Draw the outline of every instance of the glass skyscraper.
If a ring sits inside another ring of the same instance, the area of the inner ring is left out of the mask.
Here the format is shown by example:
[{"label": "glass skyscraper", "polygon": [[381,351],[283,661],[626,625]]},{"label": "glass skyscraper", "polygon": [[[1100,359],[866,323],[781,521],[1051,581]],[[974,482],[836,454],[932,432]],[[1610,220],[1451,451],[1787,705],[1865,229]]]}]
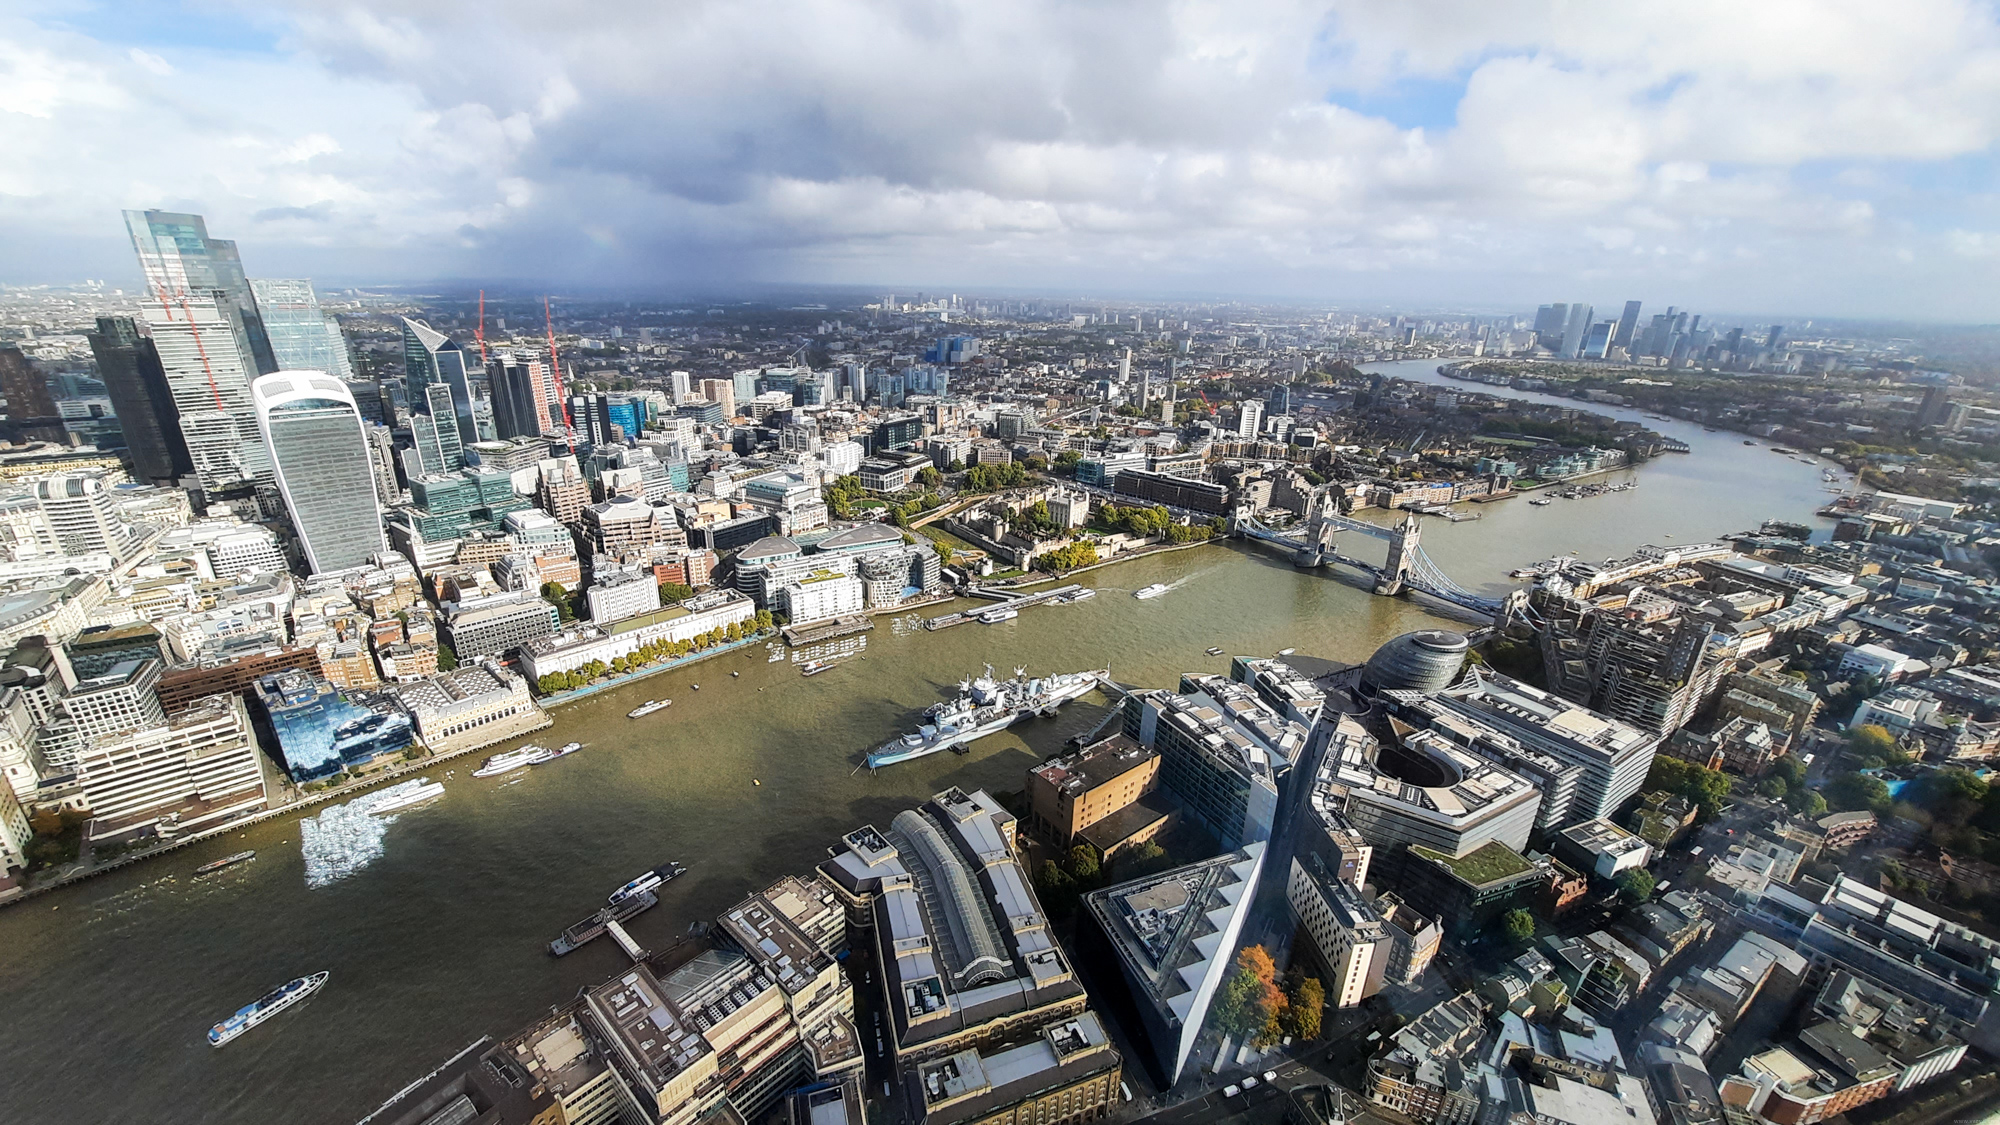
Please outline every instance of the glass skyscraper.
[{"label": "glass skyscraper", "polygon": [[259,429],[273,456],[278,484],[313,574],[356,567],[386,549],[370,450],[356,405],[345,383],[318,371],[283,371],[260,377],[253,386]]},{"label": "glass skyscraper", "polygon": [[270,460],[263,446],[249,392],[250,380],[277,367],[262,319],[233,241],[210,238],[200,215],[156,211],[127,211],[123,215],[150,292],[142,306],[193,465],[205,488],[222,488],[247,479],[269,480]]},{"label": "glass skyscraper", "polygon": [[311,281],[304,279],[250,279],[251,287],[279,370],[318,370],[345,380],[355,377],[350,356],[337,321],[320,308]]},{"label": "glass skyscraper", "polygon": [[[461,448],[481,440],[477,423],[466,355],[461,345],[422,321],[403,318],[405,372],[409,401],[414,412],[430,413],[441,430],[448,420],[456,424],[458,444]],[[440,383],[449,389],[451,410],[441,413],[435,410],[425,388]]]},{"label": "glass skyscraper", "polygon": [[154,341],[140,334],[132,318],[120,316],[97,317],[97,330],[88,337],[100,376],[115,411],[137,474],[148,480],[177,482],[193,468],[175,405]]}]

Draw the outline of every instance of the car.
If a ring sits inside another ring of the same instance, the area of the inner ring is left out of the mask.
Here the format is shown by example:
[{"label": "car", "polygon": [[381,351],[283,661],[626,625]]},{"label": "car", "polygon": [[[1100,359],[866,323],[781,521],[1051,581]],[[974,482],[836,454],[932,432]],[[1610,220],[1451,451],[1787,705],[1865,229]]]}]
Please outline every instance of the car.
[{"label": "car", "polygon": [[1278,1076],[1274,1070],[1266,1070],[1261,1076],[1263,1081],[1267,1083],[1275,1082]]},{"label": "car", "polygon": [[1370,1032],[1364,1041],[1371,1042],[1379,1040],[1382,1035],[1381,1030],[1376,1030]]},{"label": "car", "polygon": [[1242,1080],[1242,1088],[1247,1091],[1258,1085],[1260,1080],[1255,1076],[1248,1076]]},{"label": "car", "polygon": [[1222,1092],[1225,1099],[1234,1097],[1241,1093],[1241,1087],[1232,1084],[1225,1087]]}]

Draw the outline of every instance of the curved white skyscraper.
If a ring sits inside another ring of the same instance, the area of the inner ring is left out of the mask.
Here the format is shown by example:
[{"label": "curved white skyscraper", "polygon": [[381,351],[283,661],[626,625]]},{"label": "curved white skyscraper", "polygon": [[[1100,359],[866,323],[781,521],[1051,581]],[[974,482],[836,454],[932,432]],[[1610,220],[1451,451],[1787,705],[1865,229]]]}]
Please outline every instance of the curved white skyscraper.
[{"label": "curved white skyscraper", "polygon": [[273,458],[278,483],[313,574],[359,566],[386,549],[368,445],[358,408],[346,384],[322,371],[279,371],[258,378],[251,387],[259,430]]}]

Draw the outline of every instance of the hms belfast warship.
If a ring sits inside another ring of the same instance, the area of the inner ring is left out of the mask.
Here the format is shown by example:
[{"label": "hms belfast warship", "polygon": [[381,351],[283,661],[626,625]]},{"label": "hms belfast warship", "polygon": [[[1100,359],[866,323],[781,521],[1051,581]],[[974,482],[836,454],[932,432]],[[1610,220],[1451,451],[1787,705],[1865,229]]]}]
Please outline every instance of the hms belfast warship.
[{"label": "hms belfast warship", "polygon": [[930,707],[920,728],[880,747],[867,757],[867,767],[875,769],[919,758],[946,749],[960,749],[978,739],[997,732],[1032,714],[1052,714],[1062,705],[1110,682],[1108,669],[1028,678],[1024,668],[1016,668],[1011,680],[996,680],[989,664],[981,676],[960,682],[958,696]]}]

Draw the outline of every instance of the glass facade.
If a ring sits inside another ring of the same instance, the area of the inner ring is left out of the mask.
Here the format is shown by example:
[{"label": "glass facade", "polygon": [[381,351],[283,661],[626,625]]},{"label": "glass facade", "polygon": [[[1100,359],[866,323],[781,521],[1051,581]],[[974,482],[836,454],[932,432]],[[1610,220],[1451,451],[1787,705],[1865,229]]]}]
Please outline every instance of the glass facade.
[{"label": "glass facade", "polygon": [[355,377],[349,352],[336,320],[321,310],[309,279],[253,279],[250,283],[279,370],[318,370],[345,380]]},{"label": "glass facade", "polygon": [[[447,418],[455,422],[460,448],[481,440],[474,404],[466,355],[461,345],[421,321],[406,318],[402,321],[406,380],[413,411],[431,414],[441,431]],[[438,411],[440,401],[427,393],[427,387],[440,383],[449,390],[450,411]]]},{"label": "glass facade", "polygon": [[294,782],[305,782],[401,753],[414,743],[414,732],[410,716],[384,697],[371,707],[363,703],[369,696],[344,697],[331,683],[296,672],[264,676],[255,686],[256,699],[276,741],[281,762]]},{"label": "glass facade", "polygon": [[260,378],[254,388],[258,406],[258,422],[276,463],[278,482],[313,574],[364,565],[370,556],[386,550],[369,447],[355,403],[343,382],[318,372],[282,372]]}]

